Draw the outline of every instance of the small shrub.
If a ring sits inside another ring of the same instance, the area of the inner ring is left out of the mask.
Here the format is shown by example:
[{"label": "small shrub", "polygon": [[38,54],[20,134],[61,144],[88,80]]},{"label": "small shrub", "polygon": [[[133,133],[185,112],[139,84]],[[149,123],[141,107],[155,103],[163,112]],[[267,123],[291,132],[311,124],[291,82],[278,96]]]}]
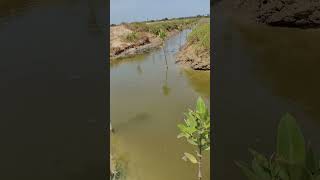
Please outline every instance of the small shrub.
[{"label": "small shrub", "polygon": [[209,52],[210,48],[210,25],[209,23],[206,23],[199,25],[193,29],[191,33],[188,36],[188,42],[195,45],[196,47],[196,51],[201,52]]},{"label": "small shrub", "polygon": [[193,155],[185,152],[183,158],[186,162],[188,160],[194,164],[198,164],[198,179],[201,180],[202,176],[201,170],[202,162],[203,151],[210,150],[210,114],[203,100],[199,97],[197,101],[196,107],[196,111],[190,110],[189,111],[189,112],[185,114],[186,117],[183,124],[179,124],[178,127],[180,129],[180,133],[177,138],[182,138],[182,137],[186,138],[187,142],[197,147],[196,155]]},{"label": "small shrub", "polygon": [[161,31],[167,32],[175,30],[181,30],[184,28],[189,28],[196,23],[198,19],[194,18],[192,19],[185,19],[173,20],[161,22],[155,22],[147,24],[147,23],[142,22],[138,22],[127,24],[126,23],[127,27],[133,31],[138,32],[149,32],[155,35],[158,35],[160,32]]},{"label": "small shrub", "polygon": [[124,36],[124,40],[127,42],[137,42],[135,41],[139,40],[140,35],[136,32],[131,32],[133,33],[130,33]]}]

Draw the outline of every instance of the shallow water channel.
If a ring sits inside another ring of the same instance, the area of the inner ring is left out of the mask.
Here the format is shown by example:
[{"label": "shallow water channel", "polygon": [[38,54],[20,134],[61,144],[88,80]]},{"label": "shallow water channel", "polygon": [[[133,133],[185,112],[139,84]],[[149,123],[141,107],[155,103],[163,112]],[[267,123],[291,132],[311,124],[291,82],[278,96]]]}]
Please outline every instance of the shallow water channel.
[{"label": "shallow water channel", "polygon": [[[202,96],[209,106],[210,88],[210,72],[196,71],[183,68],[179,65],[175,64],[175,56],[181,46],[185,42],[188,31],[183,32],[171,38],[166,42],[164,47],[147,54],[127,59],[119,60],[111,63],[110,75],[111,123],[116,132],[111,135],[111,151],[118,160],[122,163],[127,179],[134,180],[191,180],[196,179],[197,173],[197,166],[181,159],[184,152],[194,152],[194,146],[190,145],[184,140],[177,139],[178,130],[177,125],[183,121],[183,113],[190,108],[194,108],[195,103],[198,96]],[[210,180],[209,153],[205,154],[204,170],[204,180]]]}]

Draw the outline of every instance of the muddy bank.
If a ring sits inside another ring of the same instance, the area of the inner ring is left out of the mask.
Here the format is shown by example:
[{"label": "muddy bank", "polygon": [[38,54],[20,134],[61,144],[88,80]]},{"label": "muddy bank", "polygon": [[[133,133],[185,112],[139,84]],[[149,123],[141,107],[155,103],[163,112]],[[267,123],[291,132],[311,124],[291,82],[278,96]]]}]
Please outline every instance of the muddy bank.
[{"label": "muddy bank", "polygon": [[[132,42],[128,42],[124,41],[122,37],[134,32],[123,25],[119,25],[121,26],[115,26],[111,27],[111,42],[110,46],[111,48],[110,53],[110,57],[112,60],[122,58],[128,57],[136,55],[145,53],[157,48],[161,47],[162,43],[162,40],[158,37],[150,33],[144,32],[146,33],[142,33],[141,38],[140,36],[138,41]],[[167,38],[169,38],[174,35],[180,32],[176,30],[175,30],[173,31],[172,31],[167,34]]]},{"label": "muddy bank", "polygon": [[210,70],[210,24],[209,20],[205,20],[207,21],[198,22],[200,23],[195,27],[194,27],[192,31],[188,36],[187,42],[179,52],[176,59],[176,63],[186,66],[190,67],[195,70]]},{"label": "muddy bank", "polygon": [[132,56],[134,55],[143,53],[159,47],[162,43],[161,39],[150,33],[143,33],[139,38],[138,40],[133,42],[129,42],[124,39],[124,37],[129,35],[134,32],[124,25],[120,25],[118,26],[112,26],[110,29],[110,57],[111,59],[115,59]]},{"label": "muddy bank", "polygon": [[266,24],[272,26],[290,27],[309,28],[313,28],[320,27],[320,0],[236,0],[234,6],[235,9],[246,13],[247,17],[257,23]]},{"label": "muddy bank", "polygon": [[192,44],[191,43],[187,43],[177,55],[177,58],[176,63],[177,63],[183,66],[190,67],[195,70],[210,70],[210,57],[209,53],[202,53],[198,54],[195,49],[197,48]]}]

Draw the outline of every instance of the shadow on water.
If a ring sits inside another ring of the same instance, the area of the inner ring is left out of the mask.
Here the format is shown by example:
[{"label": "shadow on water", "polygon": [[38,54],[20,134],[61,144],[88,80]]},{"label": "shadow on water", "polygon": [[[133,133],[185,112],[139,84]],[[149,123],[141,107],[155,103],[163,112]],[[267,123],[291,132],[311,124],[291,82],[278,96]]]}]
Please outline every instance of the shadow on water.
[{"label": "shadow on water", "polygon": [[[115,68],[121,66],[121,64],[133,63],[137,63],[145,61],[146,59],[147,54],[142,54],[140,55],[136,55],[132,57],[128,58],[121,58],[113,60],[111,60],[110,64],[110,68]],[[139,71],[141,70],[136,69]]]},{"label": "shadow on water", "polygon": [[105,6],[101,0],[0,0],[0,45],[1,57],[0,74],[1,105],[0,112],[1,118],[0,136],[2,144],[0,155],[2,160],[0,179],[12,180],[23,179],[71,180],[92,179],[103,179],[105,175],[105,156],[106,142],[104,129],[107,117],[105,107],[106,95],[105,91],[106,87],[104,65],[106,43],[104,39],[105,35],[104,31],[90,31],[89,26],[95,24],[101,27],[105,22],[100,10]]},{"label": "shadow on water", "polygon": [[165,79],[163,83],[162,89],[163,95],[168,96],[170,93],[170,88],[168,84],[168,66],[167,66],[165,74]]},{"label": "shadow on water", "polygon": [[246,39],[249,47],[256,50],[256,54],[251,55],[255,57],[256,70],[258,77],[264,84],[267,87],[277,96],[285,98],[293,103],[297,104],[301,109],[311,116],[320,124],[320,85],[319,81],[320,73],[319,69],[320,63],[320,55],[318,45],[319,40],[320,42],[320,30],[303,30],[299,29],[277,28],[273,29],[269,27],[251,27],[253,28],[240,27],[240,31]]},{"label": "shadow on water", "polygon": [[184,69],[182,70],[188,81],[195,91],[199,93],[202,96],[206,98],[210,98],[210,86],[207,85],[210,84],[210,72],[202,71],[195,71],[191,69]]},{"label": "shadow on water", "polygon": [[[320,89],[317,80],[319,73],[317,69],[319,56],[317,49],[317,42],[319,35],[316,30],[306,30],[268,27],[260,25],[238,24],[220,10],[216,9],[214,35],[215,58],[213,76],[213,90],[215,128],[214,132],[216,145],[213,152],[215,161],[214,166],[216,179],[231,179],[244,180],[245,178],[233,161],[242,159],[248,163],[251,159],[247,148],[252,148],[264,154],[270,154],[274,151],[277,126],[280,119],[286,111],[296,117],[306,138],[314,142],[320,142],[319,130],[320,126],[319,121],[319,94],[317,93]],[[320,147],[317,143],[315,147],[316,151],[320,151]]]}]

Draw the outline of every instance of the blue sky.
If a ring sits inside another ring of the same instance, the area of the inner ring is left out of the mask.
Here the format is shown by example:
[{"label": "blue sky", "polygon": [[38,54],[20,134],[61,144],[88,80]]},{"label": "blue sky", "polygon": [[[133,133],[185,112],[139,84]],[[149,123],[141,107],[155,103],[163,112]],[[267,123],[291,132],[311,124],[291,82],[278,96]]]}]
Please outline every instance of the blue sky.
[{"label": "blue sky", "polygon": [[111,24],[117,24],[123,22],[141,21],[149,19],[161,19],[166,17],[170,18],[175,17],[191,16],[201,14],[201,15],[205,14],[209,14],[210,10],[210,0],[111,0],[110,5],[110,12],[111,10],[110,18]]}]

